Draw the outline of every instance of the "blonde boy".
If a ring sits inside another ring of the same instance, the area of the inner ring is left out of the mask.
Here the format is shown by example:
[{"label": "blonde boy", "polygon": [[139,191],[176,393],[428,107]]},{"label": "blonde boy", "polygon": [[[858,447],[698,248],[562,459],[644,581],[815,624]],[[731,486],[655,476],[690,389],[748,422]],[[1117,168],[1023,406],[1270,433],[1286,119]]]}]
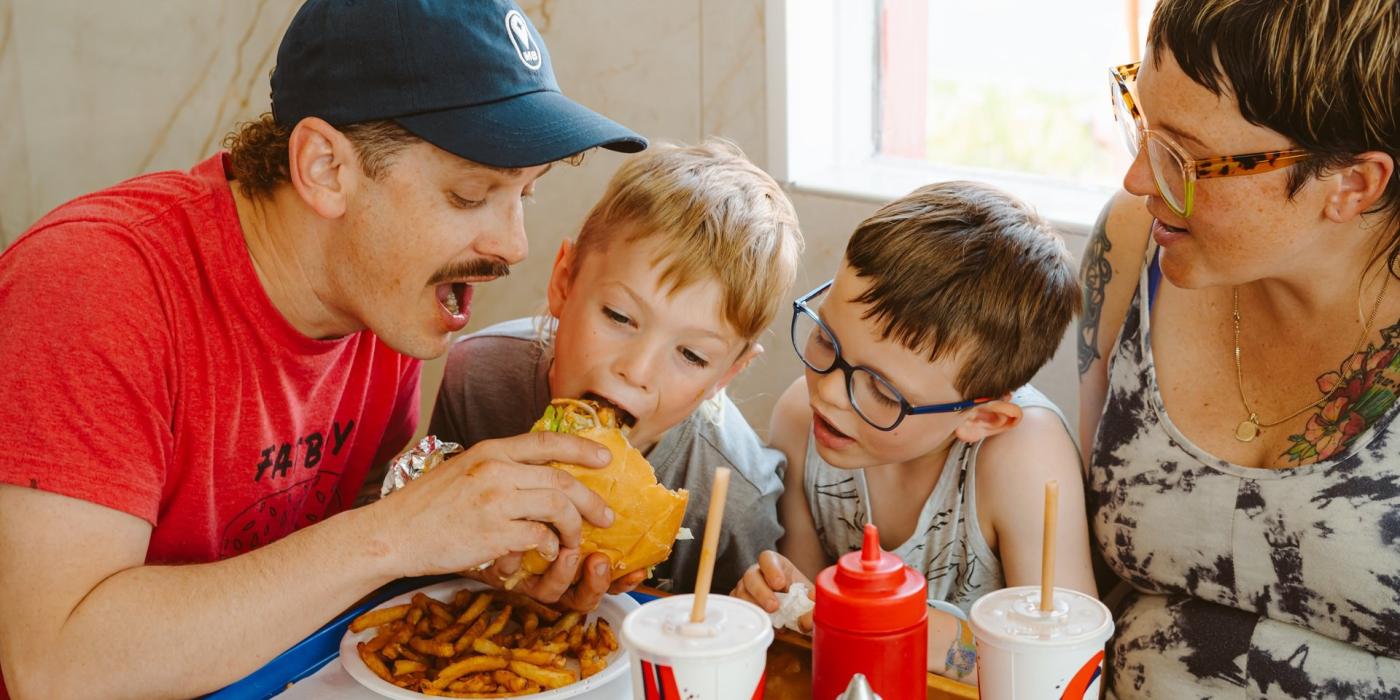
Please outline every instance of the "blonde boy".
[{"label": "blonde boy", "polygon": [[[684,525],[700,536],[715,467],[733,468],[714,581],[715,590],[729,590],[758,553],[775,545],[782,532],[775,509],[782,487],[783,454],[763,445],[723,389],[762,349],[756,340],[786,301],[803,245],[792,206],[776,183],[729,142],[711,140],[697,146],[658,145],[624,163],[584,223],[576,241],[562,242],[548,286],[548,318],[507,321],[462,339],[450,350],[443,384],[431,422],[432,433],[465,444],[526,432],[552,398],[595,396],[613,402],[635,421],[629,439],[647,455],[663,485],[691,491]],[[692,588],[699,554],[699,540],[677,542],[671,559],[655,569],[655,583],[668,590],[687,591]],[[584,564],[586,578],[607,561],[597,554]],[[566,575],[577,552],[564,551],[559,558]]]},{"label": "blonde boy", "polygon": [[[833,280],[794,303],[793,344],[808,371],[781,396],[772,420],[771,441],[787,455],[786,490],[779,506],[785,533],[778,552],[763,552],[734,592],[773,611],[779,605],[773,593],[811,579],[840,555],[859,548],[864,523],[878,525],[883,546],[926,575],[930,601],[946,601],[966,611],[979,595],[1005,586],[1039,583],[1044,481],[1058,479],[1061,491],[1057,554],[1057,585],[1094,593],[1078,454],[1060,411],[1027,383],[1052,356],[1079,303],[1080,289],[1063,243],[1023,204],[993,188],[966,181],[926,186],[883,208],[857,228]],[[930,610],[929,670],[971,681],[975,656],[967,633],[950,614]]]}]

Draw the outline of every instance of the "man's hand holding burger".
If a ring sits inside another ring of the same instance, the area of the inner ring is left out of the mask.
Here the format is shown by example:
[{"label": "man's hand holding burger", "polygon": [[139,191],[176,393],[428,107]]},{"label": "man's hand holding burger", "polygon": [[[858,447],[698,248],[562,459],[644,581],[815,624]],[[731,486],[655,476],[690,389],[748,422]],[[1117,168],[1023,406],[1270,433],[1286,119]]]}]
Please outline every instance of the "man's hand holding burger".
[{"label": "man's hand holding burger", "polygon": [[395,493],[367,507],[374,511],[377,522],[375,544],[390,559],[389,563],[399,575],[408,576],[467,571],[491,561],[532,550],[557,563],[559,552],[578,552],[583,521],[598,527],[608,527],[615,517],[602,498],[566,472],[546,465],[550,460],[593,468],[607,466],[611,457],[607,449],[593,441],[567,434],[538,432],[499,440],[484,441],[440,464]]},{"label": "man's hand holding burger", "polygon": [[[605,594],[619,594],[634,590],[646,577],[646,570],[633,571],[613,581],[610,572],[611,560],[599,551],[582,558],[578,549],[565,548],[542,575],[525,575],[512,589],[547,604],[555,604],[559,607],[582,611],[595,609]],[[474,578],[499,588],[508,580],[518,577],[522,555],[515,553],[497,559],[492,566],[482,571],[469,574]]]},{"label": "man's hand holding burger", "polygon": [[[431,469],[388,498],[375,504],[389,524],[379,529],[387,536],[384,546],[403,561],[400,576],[459,571],[493,586],[518,591],[543,602],[579,610],[592,610],[606,593],[625,593],[640,584],[650,567],[669,557],[689,498],[683,489],[671,491],[660,484],[645,457],[629,444],[613,408],[592,402],[556,398],[529,434],[501,440],[485,441]],[[609,529],[620,512],[626,526]],[[616,514],[600,494],[608,494]],[[490,561],[486,571],[474,570]]]},{"label": "man's hand holding burger", "polygon": [[614,406],[593,400],[554,399],[531,432],[581,436],[603,445],[611,453],[611,463],[604,469],[562,461],[556,462],[595,493],[604,494],[622,522],[612,528],[582,527],[582,541],[578,550],[566,545],[554,559],[542,552],[503,557],[478,578],[497,587],[513,588],[539,600],[579,610],[592,610],[606,593],[623,593],[636,587],[645,579],[647,570],[669,557],[689,499],[684,489],[672,491],[657,482],[655,471],[642,454],[628,442],[622,420]]}]

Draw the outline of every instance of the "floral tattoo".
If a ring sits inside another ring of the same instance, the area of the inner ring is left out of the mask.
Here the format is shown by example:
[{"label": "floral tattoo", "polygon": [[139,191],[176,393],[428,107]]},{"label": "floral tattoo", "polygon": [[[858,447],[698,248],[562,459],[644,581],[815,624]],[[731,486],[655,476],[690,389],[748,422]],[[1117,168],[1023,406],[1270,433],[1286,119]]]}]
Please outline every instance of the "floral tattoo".
[{"label": "floral tattoo", "polygon": [[1295,464],[1304,464],[1327,459],[1348,449],[1357,437],[1384,415],[1400,395],[1400,323],[1382,330],[1382,342],[1354,354],[1344,361],[1338,371],[1326,373],[1317,379],[1317,387],[1324,393],[1336,390],[1330,399],[1310,417],[1302,433],[1289,436],[1292,444],[1282,456]]}]

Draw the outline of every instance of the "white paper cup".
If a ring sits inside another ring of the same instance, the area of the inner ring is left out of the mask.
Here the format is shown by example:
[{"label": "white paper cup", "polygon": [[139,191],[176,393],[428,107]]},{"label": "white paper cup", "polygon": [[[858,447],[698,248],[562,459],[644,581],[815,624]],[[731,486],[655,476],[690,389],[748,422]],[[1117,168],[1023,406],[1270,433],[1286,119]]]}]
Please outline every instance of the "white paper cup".
[{"label": "white paper cup", "polygon": [[1053,612],[1040,612],[1040,590],[1037,585],[1003,589],[983,596],[971,608],[969,618],[976,645],[979,692],[982,700],[1098,700],[1102,672],[1104,647],[1114,628],[1110,611],[1096,599],[1069,589],[1055,588]]},{"label": "white paper cup", "polygon": [[767,649],[774,639],[770,619],[762,609],[748,602],[722,595],[708,595],[705,623],[695,624],[688,622],[694,595],[679,595],[653,601],[628,614],[622,626],[621,643],[629,653],[635,700],[745,700],[762,698]]}]

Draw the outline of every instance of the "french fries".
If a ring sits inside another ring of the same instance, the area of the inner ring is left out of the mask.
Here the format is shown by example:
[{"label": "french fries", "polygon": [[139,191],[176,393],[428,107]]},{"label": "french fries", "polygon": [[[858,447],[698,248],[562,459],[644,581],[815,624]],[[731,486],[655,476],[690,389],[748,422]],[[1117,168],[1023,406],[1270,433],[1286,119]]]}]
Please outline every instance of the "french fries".
[{"label": "french fries", "polygon": [[447,658],[452,658],[455,654],[454,645],[446,642],[433,642],[432,640],[415,637],[409,641],[409,647],[421,654]]},{"label": "french fries", "polygon": [[377,628],[372,636],[357,644],[357,651],[366,666],[380,678],[399,687],[433,696],[468,698],[516,697],[564,687],[603,670],[619,642],[606,620],[590,622],[578,612],[560,612],[517,593],[493,591],[475,592],[465,587],[443,602],[418,592],[410,603],[364,613],[350,623],[352,633]]},{"label": "french fries", "polygon": [[453,663],[439,671],[437,679],[431,682],[434,687],[443,688],[458,678],[471,673],[503,669],[508,666],[508,662],[501,658],[486,656],[473,656]]},{"label": "french fries", "polygon": [[537,683],[549,689],[559,688],[578,680],[571,671],[547,669],[522,661],[512,661],[509,665],[509,669],[521,677]]},{"label": "french fries", "polygon": [[372,610],[357,617],[350,623],[350,632],[357,633],[371,627],[376,627],[405,617],[411,606],[406,604],[377,610]]},{"label": "french fries", "polygon": [[505,658],[509,658],[509,652],[504,648],[498,645],[486,638],[478,638],[473,640],[472,645],[473,650],[480,654]]},{"label": "french fries", "polygon": [[423,673],[427,671],[427,667],[425,663],[403,659],[395,661],[393,669],[393,676],[400,676],[412,673]]},{"label": "french fries", "polygon": [[381,678],[388,681],[393,682],[393,677],[384,661],[373,652],[367,650],[365,643],[361,642],[357,646],[360,656],[367,666],[377,675]]}]

